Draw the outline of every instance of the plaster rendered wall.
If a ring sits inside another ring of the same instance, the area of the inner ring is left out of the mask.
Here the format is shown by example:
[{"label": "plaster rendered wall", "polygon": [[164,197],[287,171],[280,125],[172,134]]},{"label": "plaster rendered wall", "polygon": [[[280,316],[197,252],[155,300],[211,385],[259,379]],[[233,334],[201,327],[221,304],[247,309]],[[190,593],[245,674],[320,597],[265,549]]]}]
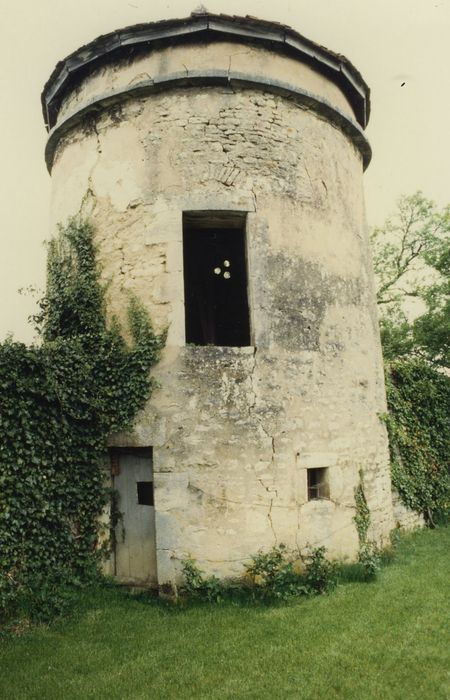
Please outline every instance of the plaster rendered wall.
[{"label": "plaster rendered wall", "polygon": [[[325,545],[332,556],[353,557],[359,547],[354,522],[354,491],[362,468],[372,520],[372,538],[384,542],[393,524],[386,432],[376,413],[385,411],[384,385],[363,200],[361,156],[348,138],[326,121],[282,97],[258,91],[199,87],[174,90],[130,101],[73,130],[58,146],[53,171],[52,226],[81,209],[94,223],[104,279],[109,281],[109,311],[124,319],[128,291],[133,291],[146,305],[158,330],[168,326],[168,342],[155,374],[161,385],[138,420],[133,435],[114,437],[117,445],[153,446],[158,570],[159,583],[174,579],[183,558],[191,554],[206,571],[224,575],[240,572],[248,555],[281,541],[290,547]],[[246,212],[252,346],[247,348],[185,346],[182,253],[182,211],[215,209]],[[307,501],[307,467],[329,467],[331,500]]]},{"label": "plaster rendered wall", "polygon": [[333,82],[325,79],[317,72],[310,67],[289,56],[277,54],[259,46],[245,45],[228,41],[219,42],[215,41],[211,43],[177,45],[161,48],[131,61],[125,60],[96,69],[75,89],[65,98],[58,115],[58,123],[73,112],[105,94],[130,87],[144,80],[153,80],[179,74],[188,75],[197,71],[221,71],[246,75],[262,76],[267,80],[285,81],[322,99],[327,101],[350,118],[355,119],[352,108],[344,94]]}]

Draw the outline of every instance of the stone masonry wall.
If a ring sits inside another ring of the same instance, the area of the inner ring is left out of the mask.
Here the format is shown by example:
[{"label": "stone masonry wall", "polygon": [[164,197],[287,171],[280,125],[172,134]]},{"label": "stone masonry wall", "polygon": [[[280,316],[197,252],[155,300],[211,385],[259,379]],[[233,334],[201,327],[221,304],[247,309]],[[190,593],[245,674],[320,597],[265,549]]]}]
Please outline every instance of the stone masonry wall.
[{"label": "stone masonry wall", "polygon": [[[259,91],[207,87],[179,89],[128,102],[73,130],[59,145],[53,170],[53,225],[81,209],[95,225],[104,279],[109,281],[109,311],[124,319],[128,290],[138,295],[148,308],[158,330],[168,326],[168,343],[156,373],[161,386],[140,416],[133,435],[115,437],[116,444],[154,446],[155,500],[159,582],[176,578],[182,559],[191,554],[206,571],[226,575],[240,571],[248,555],[282,542],[291,547],[325,545],[333,557],[354,557],[359,543],[354,524],[354,491],[362,468],[372,517],[372,537],[384,542],[393,524],[386,432],[377,414],[385,410],[383,375],[363,200],[361,156],[347,137],[324,120],[284,98]],[[247,212],[247,247],[252,344],[249,348],[198,347],[185,345],[182,255],[182,211],[225,210]],[[329,467],[330,500],[307,501],[307,468],[311,467]]]}]

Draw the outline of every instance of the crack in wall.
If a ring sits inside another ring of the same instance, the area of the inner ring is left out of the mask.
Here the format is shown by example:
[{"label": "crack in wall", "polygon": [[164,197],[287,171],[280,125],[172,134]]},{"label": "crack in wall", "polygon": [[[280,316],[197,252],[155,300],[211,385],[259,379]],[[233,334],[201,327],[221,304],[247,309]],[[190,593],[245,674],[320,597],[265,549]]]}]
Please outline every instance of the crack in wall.
[{"label": "crack in wall", "polygon": [[275,437],[269,433],[259,418],[257,418],[259,424],[264,433],[270,441],[271,449],[271,458],[270,460],[272,468],[274,467],[275,461],[276,450],[275,445]]},{"label": "crack in wall", "polygon": [[[255,345],[253,355],[253,362],[249,374],[251,388],[251,392],[253,396],[252,401],[248,405],[248,418],[255,417],[264,434],[270,439],[271,451],[271,456],[270,461],[272,469],[274,468],[276,451],[275,442],[275,437],[268,432],[259,416],[257,414],[255,410],[257,400],[257,396],[254,384],[254,375],[256,367],[256,362],[257,348]],[[260,479],[262,485],[267,489],[267,488]],[[276,495],[278,498],[278,494],[276,491]]]},{"label": "crack in wall", "polygon": [[271,512],[272,514],[273,500],[274,499],[271,499],[270,504],[268,515],[269,524],[274,536],[275,544],[277,543],[277,536],[274,527]]},{"label": "crack in wall", "polygon": [[[205,562],[213,564],[221,564],[222,562],[229,563],[239,563],[244,565],[245,562],[251,560],[251,556],[243,558],[229,558],[227,559],[223,558],[217,559],[213,559],[206,557],[202,557],[195,561],[201,564]],[[163,548],[157,547],[157,551],[164,551],[173,552],[171,557],[173,560],[183,562],[186,557],[176,556],[174,548]]]},{"label": "crack in wall", "polygon": [[272,488],[266,485],[261,478],[258,478],[258,480],[266,491],[269,493],[275,493],[275,496],[278,497],[278,490],[274,488]]},{"label": "crack in wall", "polygon": [[147,77],[149,81],[153,83],[154,81],[152,77],[149,73],[144,71],[134,76],[128,83],[128,85],[132,85],[140,79],[144,77]]},{"label": "crack in wall", "polygon": [[91,168],[87,177],[87,188],[80,205],[80,212],[86,215],[86,209],[89,209],[89,201],[93,202],[91,212],[92,213],[95,209],[97,203],[97,199],[93,182],[93,175],[95,170],[98,165],[102,151],[99,130],[98,132],[96,121],[92,118],[89,123],[89,130],[96,135],[96,144],[95,148],[97,155],[96,159]]},{"label": "crack in wall", "polygon": [[252,363],[249,374],[250,383],[250,387],[253,398],[248,404],[248,417],[251,418],[251,417],[256,405],[256,393],[254,383],[254,375],[256,367],[256,360],[257,348],[255,345],[253,352]]},{"label": "crack in wall", "polygon": [[[219,496],[206,491],[200,487],[188,482],[188,489],[194,493],[198,493],[212,500],[230,503],[244,507],[248,507],[261,508],[263,504],[238,500],[231,499],[224,496]],[[270,489],[270,487],[266,487],[260,479],[258,479],[265,490],[269,493],[275,493],[275,497],[278,497],[278,491],[275,489]],[[271,513],[274,500],[273,497],[270,501],[269,512],[269,518],[272,527]],[[281,504],[276,506],[285,510],[292,510],[293,506]]]},{"label": "crack in wall", "polygon": [[296,502],[297,522],[297,526],[295,536],[295,541],[297,548],[300,553],[301,550],[300,545],[298,540],[300,532],[301,512],[301,505],[297,500]]},{"label": "crack in wall", "polygon": [[242,55],[248,55],[252,53],[252,52],[251,48],[250,50],[242,51],[235,52],[229,55],[229,61],[227,75],[228,81],[230,81],[230,75],[232,62],[232,58],[235,56]]}]

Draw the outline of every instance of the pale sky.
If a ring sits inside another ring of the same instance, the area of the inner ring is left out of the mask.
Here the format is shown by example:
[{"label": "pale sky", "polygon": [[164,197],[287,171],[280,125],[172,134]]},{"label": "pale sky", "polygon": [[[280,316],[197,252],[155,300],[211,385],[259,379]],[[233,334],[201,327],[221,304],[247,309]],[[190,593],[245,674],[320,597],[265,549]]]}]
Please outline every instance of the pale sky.
[{"label": "pale sky", "polygon": [[[372,114],[367,133],[374,153],[372,162],[365,174],[365,190],[369,225],[381,224],[394,207],[398,196],[420,190],[441,205],[449,202],[450,162],[450,39],[450,0],[278,0],[272,3],[265,0],[204,0],[209,12],[254,16],[287,24],[307,37],[348,58],[362,74],[372,91]],[[43,242],[47,237],[51,182],[44,163],[45,130],[40,108],[40,93],[56,62],[99,35],[135,23],[187,16],[198,5],[197,0],[168,0],[150,3],[143,0],[26,0],[0,0],[2,31],[0,43],[0,92],[2,127],[0,131],[0,150],[2,157],[0,199],[3,271],[0,280],[0,341],[10,331],[17,340],[31,341],[33,334],[26,317],[35,310],[33,297],[19,295],[17,289],[31,285],[43,288],[45,273],[45,250]]]}]

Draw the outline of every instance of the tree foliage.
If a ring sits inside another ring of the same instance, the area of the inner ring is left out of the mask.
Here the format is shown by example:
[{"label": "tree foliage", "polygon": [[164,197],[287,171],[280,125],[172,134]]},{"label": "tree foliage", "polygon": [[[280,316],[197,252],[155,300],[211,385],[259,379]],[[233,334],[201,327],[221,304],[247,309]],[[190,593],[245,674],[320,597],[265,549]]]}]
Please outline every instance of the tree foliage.
[{"label": "tree foliage", "polygon": [[[413,195],[403,197],[399,200],[397,213],[381,227],[373,230],[372,239],[375,271],[378,283],[377,299],[380,311],[380,324],[385,359],[407,356],[421,357],[442,366],[450,367],[450,204],[440,212],[433,202],[418,192]],[[419,300],[420,313],[413,319],[408,309],[408,300]]]},{"label": "tree foliage", "polygon": [[108,325],[105,313],[105,289],[100,285],[91,225],[73,218],[50,243],[48,252],[47,287],[35,320],[42,342],[30,347],[9,339],[0,345],[0,610],[10,616],[24,609],[41,616],[51,615],[62,601],[66,584],[79,584],[97,575],[101,552],[99,545],[101,535],[100,514],[109,497],[102,465],[106,451],[107,437],[111,432],[129,428],[137,412],[149,397],[154,386],[149,371],[158,358],[164,339],[155,334],[145,310],[134,298],[129,304],[129,324],[133,343],[128,347],[116,322]]},{"label": "tree foliage", "polygon": [[[411,196],[405,196],[400,199],[396,215],[374,231],[372,237],[375,270],[378,283],[377,299],[380,312],[381,337],[386,365],[386,381],[389,412],[387,419],[391,457],[392,481],[405,505],[423,514],[429,525],[450,516],[450,378],[447,371],[450,366],[450,205],[439,211],[433,202],[418,192]],[[420,302],[419,314],[414,316],[408,308],[409,302],[414,299]]]}]

